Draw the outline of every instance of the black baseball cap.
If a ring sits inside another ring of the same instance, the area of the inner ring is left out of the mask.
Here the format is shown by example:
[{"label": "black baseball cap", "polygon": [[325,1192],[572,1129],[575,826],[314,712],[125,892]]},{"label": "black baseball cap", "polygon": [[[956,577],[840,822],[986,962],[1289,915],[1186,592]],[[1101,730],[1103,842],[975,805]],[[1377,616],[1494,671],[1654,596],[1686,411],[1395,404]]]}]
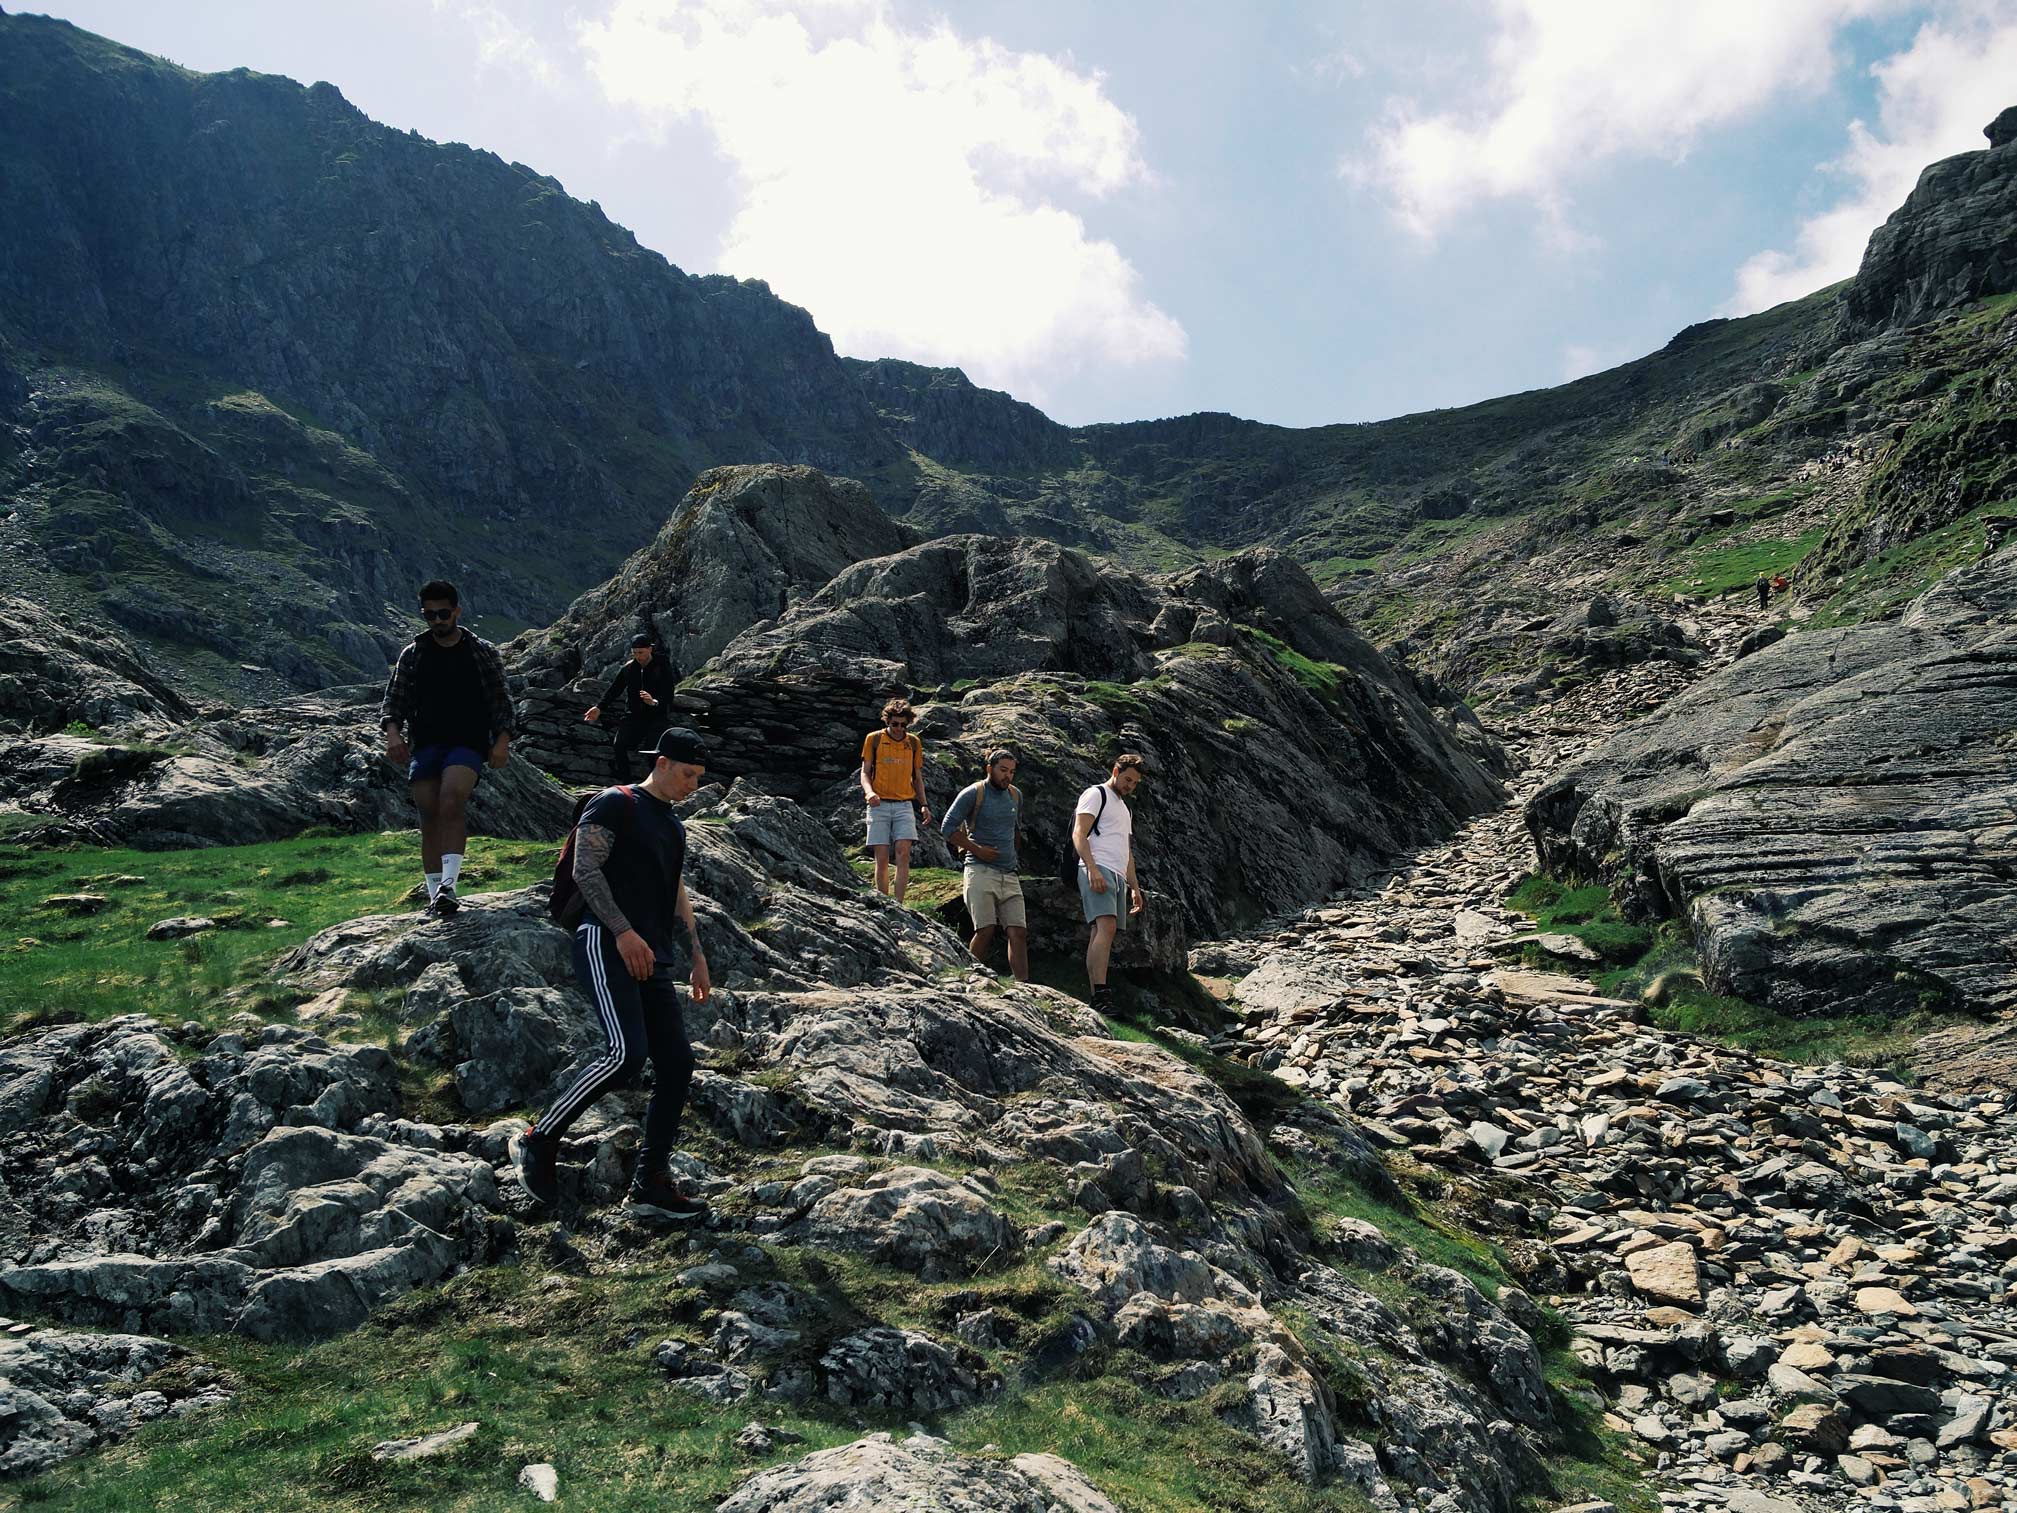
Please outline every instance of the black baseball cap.
[{"label": "black baseball cap", "polygon": [[696,732],[687,727],[670,727],[662,733],[653,749],[642,750],[639,754],[664,758],[681,763],[704,766],[706,758],[705,744]]},{"label": "black baseball cap", "polygon": [[652,647],[653,639],[648,633],[638,633],[631,638],[630,645],[632,649]]}]

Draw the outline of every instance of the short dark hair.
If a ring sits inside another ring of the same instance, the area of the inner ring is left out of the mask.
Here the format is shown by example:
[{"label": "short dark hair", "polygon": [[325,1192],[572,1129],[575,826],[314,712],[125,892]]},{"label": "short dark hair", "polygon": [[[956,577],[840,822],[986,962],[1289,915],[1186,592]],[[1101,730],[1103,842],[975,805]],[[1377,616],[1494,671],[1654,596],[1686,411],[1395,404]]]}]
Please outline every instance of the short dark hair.
[{"label": "short dark hair", "polygon": [[1113,769],[1116,773],[1132,769],[1141,770],[1146,776],[1146,766],[1144,758],[1140,755],[1135,753],[1123,753],[1116,758],[1113,764]]},{"label": "short dark hair", "polygon": [[988,753],[985,764],[990,768],[1003,761],[1019,761],[1016,751],[1006,748],[996,748]]},{"label": "short dark hair", "polygon": [[445,580],[435,579],[424,583],[419,590],[418,595],[419,601],[444,600],[452,605],[459,606],[459,592],[454,584]]}]

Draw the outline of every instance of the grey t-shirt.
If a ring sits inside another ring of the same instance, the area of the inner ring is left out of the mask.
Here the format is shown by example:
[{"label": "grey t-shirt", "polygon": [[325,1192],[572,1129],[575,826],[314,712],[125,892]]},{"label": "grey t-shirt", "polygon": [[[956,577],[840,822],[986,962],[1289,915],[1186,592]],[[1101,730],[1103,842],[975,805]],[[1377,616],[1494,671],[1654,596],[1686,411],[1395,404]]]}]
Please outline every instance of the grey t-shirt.
[{"label": "grey t-shirt", "polygon": [[961,791],[942,820],[942,829],[947,835],[955,832],[962,823],[967,823],[972,840],[999,852],[994,862],[984,862],[970,853],[964,853],[964,865],[985,866],[1012,873],[1017,869],[1015,841],[1019,817],[1019,802],[1013,790],[996,789],[992,783],[984,781],[978,785],[979,801],[976,805],[976,788],[971,784]]}]

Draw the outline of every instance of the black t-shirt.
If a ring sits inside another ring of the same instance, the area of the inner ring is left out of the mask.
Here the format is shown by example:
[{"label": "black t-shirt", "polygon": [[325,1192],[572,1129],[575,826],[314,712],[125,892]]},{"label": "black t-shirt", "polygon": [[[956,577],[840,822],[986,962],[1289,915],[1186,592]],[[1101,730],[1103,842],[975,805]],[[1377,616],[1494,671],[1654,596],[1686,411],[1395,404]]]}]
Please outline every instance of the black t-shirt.
[{"label": "black t-shirt", "polygon": [[465,632],[454,645],[443,648],[430,635],[419,639],[410,740],[415,749],[438,745],[461,746],[482,752],[490,745],[490,711],[475,653],[475,637]]},{"label": "black t-shirt", "polygon": [[652,948],[658,960],[676,965],[685,959],[688,950],[685,931],[675,912],[686,849],[684,826],[670,804],[635,785],[628,801],[620,788],[605,789],[592,800],[582,814],[582,822],[608,829],[617,839],[603,870],[620,911]]}]

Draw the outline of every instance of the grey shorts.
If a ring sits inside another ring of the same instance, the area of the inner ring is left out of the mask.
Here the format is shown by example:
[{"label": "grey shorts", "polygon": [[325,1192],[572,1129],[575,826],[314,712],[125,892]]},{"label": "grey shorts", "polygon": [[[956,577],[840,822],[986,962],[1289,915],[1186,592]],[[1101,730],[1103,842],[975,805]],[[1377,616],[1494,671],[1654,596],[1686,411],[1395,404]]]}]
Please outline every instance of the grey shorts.
[{"label": "grey shorts", "polygon": [[1011,929],[1026,928],[1026,907],[1020,879],[1014,874],[992,866],[975,864],[965,867],[963,881],[963,898],[976,931],[999,925]]},{"label": "grey shorts", "polygon": [[879,805],[865,805],[866,819],[866,846],[889,845],[899,841],[915,841],[919,838],[914,804],[910,801],[884,799]]},{"label": "grey shorts", "polygon": [[1089,923],[1103,915],[1115,916],[1117,930],[1125,928],[1128,917],[1128,895],[1125,877],[1109,868],[1100,869],[1108,884],[1106,893],[1095,893],[1091,888],[1085,866],[1081,864],[1078,876],[1079,891],[1085,921]]}]

